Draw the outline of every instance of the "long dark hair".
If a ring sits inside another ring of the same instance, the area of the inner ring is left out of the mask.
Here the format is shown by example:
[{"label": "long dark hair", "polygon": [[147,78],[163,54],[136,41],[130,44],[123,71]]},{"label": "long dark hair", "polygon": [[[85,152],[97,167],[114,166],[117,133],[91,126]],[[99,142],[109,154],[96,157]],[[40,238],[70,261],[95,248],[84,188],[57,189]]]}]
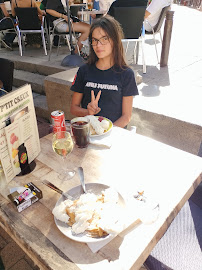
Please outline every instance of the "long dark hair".
[{"label": "long dark hair", "polygon": [[[116,20],[112,17],[108,15],[107,15],[100,18],[94,20],[91,26],[89,36],[89,42],[91,43],[93,31],[97,28],[101,28],[113,42],[113,46],[112,55],[113,53],[114,66],[123,68],[128,66],[127,65],[125,61],[123,46],[121,40],[124,37],[122,29],[118,21]],[[90,50],[88,62],[90,65],[95,64],[98,60],[98,58],[93,49],[92,45],[90,45]]]}]

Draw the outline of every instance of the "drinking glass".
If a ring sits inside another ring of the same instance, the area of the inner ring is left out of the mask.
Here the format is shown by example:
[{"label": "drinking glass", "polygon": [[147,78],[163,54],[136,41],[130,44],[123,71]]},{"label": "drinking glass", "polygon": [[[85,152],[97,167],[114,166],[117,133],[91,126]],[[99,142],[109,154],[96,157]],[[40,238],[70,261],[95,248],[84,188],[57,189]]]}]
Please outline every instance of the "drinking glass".
[{"label": "drinking glass", "polygon": [[88,9],[88,10],[92,11],[93,7],[93,2],[89,2],[87,3]]},{"label": "drinking glass", "polygon": [[60,172],[60,179],[65,180],[71,179],[75,174],[75,171],[73,170],[68,169],[66,166],[66,161],[67,155],[69,155],[72,151],[74,146],[72,138],[70,133],[65,131],[59,131],[61,132],[54,133],[52,141],[52,147],[55,153],[62,157],[64,169]]},{"label": "drinking glass", "polygon": [[88,146],[89,142],[90,124],[89,119],[84,117],[78,117],[71,120],[71,126],[73,137],[75,141],[75,144],[80,148],[84,148]]}]

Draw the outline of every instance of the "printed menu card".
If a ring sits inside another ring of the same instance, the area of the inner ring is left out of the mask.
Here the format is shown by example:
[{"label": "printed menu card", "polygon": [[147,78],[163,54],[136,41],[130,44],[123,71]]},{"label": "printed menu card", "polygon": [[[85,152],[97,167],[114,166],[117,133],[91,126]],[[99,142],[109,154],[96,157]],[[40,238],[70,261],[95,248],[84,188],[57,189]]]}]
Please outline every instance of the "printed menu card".
[{"label": "printed menu card", "polygon": [[37,123],[32,93],[31,86],[28,84],[11,92],[0,98],[0,180],[4,179],[9,183],[14,177],[20,173],[37,157],[40,152],[40,144]]}]

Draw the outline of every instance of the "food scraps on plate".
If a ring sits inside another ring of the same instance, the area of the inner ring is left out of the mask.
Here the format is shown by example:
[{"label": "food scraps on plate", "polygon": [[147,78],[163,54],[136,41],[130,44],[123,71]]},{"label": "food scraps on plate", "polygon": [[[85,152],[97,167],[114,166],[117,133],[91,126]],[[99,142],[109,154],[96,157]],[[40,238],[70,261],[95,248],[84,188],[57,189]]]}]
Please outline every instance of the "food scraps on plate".
[{"label": "food scraps on plate", "polygon": [[88,193],[80,195],[79,199],[72,200],[68,199],[63,201],[58,205],[54,208],[52,212],[56,219],[66,223],[70,226],[73,234],[87,233],[88,236],[93,237],[101,237],[105,236],[109,234],[117,234],[120,230],[120,224],[117,223],[120,217],[120,211],[122,211],[121,207],[118,203],[118,193],[111,188],[109,188],[103,191],[102,191],[100,195],[97,195],[93,193]]}]

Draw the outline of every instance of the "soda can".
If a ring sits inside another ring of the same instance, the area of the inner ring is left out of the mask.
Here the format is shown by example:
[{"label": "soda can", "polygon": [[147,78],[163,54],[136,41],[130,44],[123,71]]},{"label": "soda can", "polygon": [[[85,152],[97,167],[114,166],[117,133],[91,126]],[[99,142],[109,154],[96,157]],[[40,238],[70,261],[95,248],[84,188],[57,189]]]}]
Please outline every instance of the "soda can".
[{"label": "soda can", "polygon": [[65,120],[64,112],[60,110],[56,110],[51,113],[51,118],[53,129],[53,133],[59,132],[62,131],[66,131]]}]

